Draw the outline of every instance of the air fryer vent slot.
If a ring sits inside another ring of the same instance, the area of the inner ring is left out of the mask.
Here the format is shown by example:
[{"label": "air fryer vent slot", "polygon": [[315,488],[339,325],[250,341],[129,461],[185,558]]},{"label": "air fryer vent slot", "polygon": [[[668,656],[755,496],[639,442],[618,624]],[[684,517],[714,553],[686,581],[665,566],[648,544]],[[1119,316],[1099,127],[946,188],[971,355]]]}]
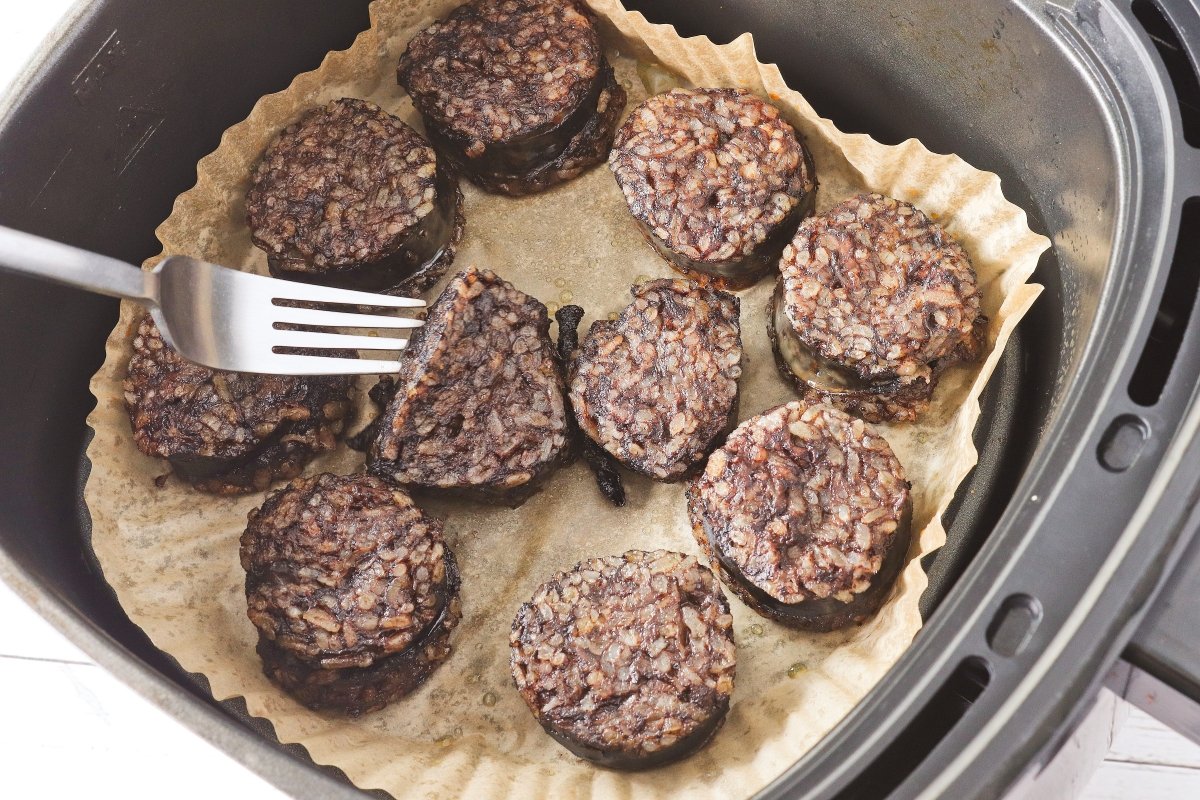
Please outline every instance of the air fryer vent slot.
[{"label": "air fryer vent slot", "polygon": [[1153,0],[1134,0],[1132,7],[1133,13],[1155,45],[1168,72],[1176,93],[1182,121],[1182,126],[1185,139],[1191,145],[1200,147],[1200,80],[1197,76],[1198,66],[1191,63],[1188,53],[1182,45],[1177,32]]},{"label": "air fryer vent slot", "polygon": [[1200,198],[1192,197],[1184,203],[1180,219],[1176,246],[1165,288],[1149,335],[1132,376],[1128,389],[1130,399],[1142,406],[1152,406],[1157,403],[1168,380],[1189,323],[1200,286]]},{"label": "air fryer vent slot", "polygon": [[837,800],[873,800],[889,795],[907,778],[946,736],[980,697],[991,679],[991,667],[983,657],[972,656],[963,660],[940,687],[927,704],[879,756],[836,796]]}]

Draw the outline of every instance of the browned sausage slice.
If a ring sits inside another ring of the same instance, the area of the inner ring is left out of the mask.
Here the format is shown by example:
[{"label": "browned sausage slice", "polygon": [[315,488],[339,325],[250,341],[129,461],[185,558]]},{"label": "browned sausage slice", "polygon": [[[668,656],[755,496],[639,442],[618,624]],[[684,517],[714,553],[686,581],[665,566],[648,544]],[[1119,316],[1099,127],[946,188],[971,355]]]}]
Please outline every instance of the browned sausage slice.
[{"label": "browned sausage slice", "polygon": [[770,318],[770,333],[779,367],[811,401],[824,400],[870,421],[912,421],[926,407],[940,372],[953,363],[978,358],[987,321],[982,314],[976,275],[965,251],[943,228],[909,203],[875,194],[863,194],[801,224],[792,243],[784,251]]},{"label": "browned sausage slice", "polygon": [[779,110],[743,89],[676,89],[651,97],[634,109],[618,131],[608,163],[644,236],[672,266],[690,277],[728,289],[746,288],[774,269],[781,252],[802,217],[811,212],[815,201],[816,179],[810,155]]},{"label": "browned sausage slice", "polygon": [[336,710],[356,715],[378,709],[414,690],[450,654],[449,635],[461,617],[458,571],[453,556],[443,540],[441,522],[424,514],[404,492],[368,475],[335,476],[325,473],[297,480],[269,496],[261,507],[251,512],[240,543],[249,616],[259,633],[258,649],[266,675],[310,708]]},{"label": "browned sausage slice", "polygon": [[348,377],[300,377],[219,372],[187,361],[162,340],[161,334],[148,315],[139,321],[123,390],[136,446],[147,455],[168,460],[177,475],[201,491],[227,495],[265,490],[273,480],[294,478],[316,454],[332,450],[350,412]]},{"label": "browned sausage slice", "polygon": [[626,97],[605,57],[591,10],[576,0],[472,0],[414,36],[398,63],[397,80],[409,93],[436,148],[456,162],[462,174],[486,190],[511,195],[533,194],[574,176],[606,159]]},{"label": "browned sausage slice", "polygon": [[246,201],[247,219],[254,243],[267,253],[270,272],[277,277],[365,291],[415,294],[435,284],[451,263],[464,226],[463,199],[452,171],[416,131],[370,102],[344,98],[312,110],[286,129],[269,145],[253,175]]},{"label": "browned sausage slice", "polygon": [[518,691],[544,729],[570,752],[608,767],[639,770],[683,758],[706,744],[722,725],[733,689],[736,663],[732,616],[715,575],[692,556],[659,550],[628,552],[622,555],[585,561],[543,583],[517,614],[511,633],[511,669]]},{"label": "browned sausage slice", "polygon": [[877,611],[903,566],[910,535],[911,499],[904,471],[887,442],[866,423],[830,406],[791,402],[744,421],[709,459],[704,472],[688,488],[688,506],[695,536],[726,584],[759,613],[794,627],[824,631],[860,622]]},{"label": "browned sausage slice", "polygon": [[377,437],[368,455],[369,471],[406,486],[512,505],[523,503],[555,468],[571,458],[562,373],[548,335],[549,319],[546,307],[492,272],[471,268],[457,275],[428,310],[425,326],[417,331],[403,357],[395,395],[382,416]]},{"label": "browned sausage slice", "polygon": [[735,421],[742,353],[737,297],[681,278],[648,281],[632,288],[633,302],[614,320],[596,321],[572,361],[569,396],[581,431],[624,465],[659,481],[679,481],[697,468]]}]

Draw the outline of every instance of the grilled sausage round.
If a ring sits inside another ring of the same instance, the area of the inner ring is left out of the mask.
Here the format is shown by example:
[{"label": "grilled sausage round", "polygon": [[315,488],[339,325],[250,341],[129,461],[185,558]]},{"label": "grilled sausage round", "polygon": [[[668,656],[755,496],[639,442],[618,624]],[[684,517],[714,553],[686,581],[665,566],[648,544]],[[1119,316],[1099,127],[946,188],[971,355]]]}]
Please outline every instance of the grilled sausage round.
[{"label": "grilled sausage round", "polygon": [[266,489],[272,481],[296,476],[315,455],[333,449],[350,412],[348,377],[302,377],[246,374],[213,370],[187,361],[165,342],[148,314],[139,322],[123,388],[136,447],[147,455],[168,460],[176,474],[200,490],[217,494],[238,494]]},{"label": "grilled sausage round", "polygon": [[791,402],[744,421],[709,458],[705,471],[688,487],[688,508],[695,536],[724,582],[758,613],[795,627],[823,632],[859,622],[877,612],[903,566],[910,536],[911,502],[904,471],[885,440],[862,421],[832,407]]},{"label": "grilled sausage round", "polygon": [[659,550],[628,552],[622,555],[585,561],[543,583],[517,614],[511,633],[511,669],[518,691],[545,730],[572,753],[606,766],[625,769],[647,768],[683,758],[706,744],[724,721],[734,684],[736,660],[732,615],[715,576],[692,556]]},{"label": "grilled sausage round", "polygon": [[258,648],[267,676],[311,709],[333,709],[356,715],[378,709],[414,690],[450,654],[449,635],[460,619],[459,576],[453,556],[443,540],[441,522],[425,515],[404,492],[367,475],[336,476],[325,473],[296,481],[270,495],[260,508],[251,512],[241,540],[241,563],[245,570],[248,615],[260,634]]},{"label": "grilled sausage round", "polygon": [[742,89],[676,89],[651,97],[634,109],[618,131],[608,163],[644,236],[668,262],[687,276],[729,289],[741,289],[753,284],[773,268],[800,219],[812,211],[816,189],[815,171],[809,153],[778,109]]},{"label": "grilled sausage round", "polygon": [[551,472],[571,457],[563,378],[550,336],[547,307],[489,271],[472,268],[457,275],[428,310],[425,327],[419,328],[405,351],[396,393],[382,416],[377,436],[368,455],[369,471],[406,486],[517,506],[530,496]]},{"label": "grilled sausage round", "polygon": [[311,111],[283,131],[268,147],[253,175],[245,206],[253,242],[267,253],[272,275],[306,282],[374,292],[417,293],[433,285],[452,262],[464,227],[463,199],[452,171],[416,131],[370,102],[345,97]]},{"label": "grilled sausage round", "polygon": [[742,353],[737,297],[684,279],[647,281],[631,289],[634,300],[616,320],[595,322],[571,363],[570,399],[579,426],[585,434],[627,467],[660,481],[679,481],[696,469],[735,421]]},{"label": "grilled sausage round", "polygon": [[397,80],[409,92],[433,144],[457,164],[462,174],[486,190],[511,195],[532,194],[574,177],[605,159],[626,97],[604,55],[593,15],[584,4],[571,0],[472,0],[414,36],[398,63]]},{"label": "grilled sausage round", "polygon": [[952,363],[977,359],[981,350],[986,319],[981,313],[976,274],[963,248],[928,216],[908,203],[876,194],[865,194],[847,200],[824,214],[805,220],[780,261],[781,274],[769,318],[776,359],[781,370],[809,400],[828,402],[871,421],[912,421],[926,407],[939,373]]}]

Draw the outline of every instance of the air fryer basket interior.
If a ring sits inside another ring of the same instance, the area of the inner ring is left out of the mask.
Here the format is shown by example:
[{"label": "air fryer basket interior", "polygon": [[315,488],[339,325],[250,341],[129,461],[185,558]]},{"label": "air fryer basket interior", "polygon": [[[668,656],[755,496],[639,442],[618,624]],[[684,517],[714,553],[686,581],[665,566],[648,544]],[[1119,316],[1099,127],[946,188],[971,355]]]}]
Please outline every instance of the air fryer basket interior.
[{"label": "air fryer basket interior", "polygon": [[[1124,487],[1149,484],[1184,414],[1189,376],[1176,369],[1155,404],[1134,406],[1124,392],[1158,302],[1182,204],[1168,174],[1180,147],[1168,84],[1128,6],[1063,2],[875,2],[871,0],[626,0],[652,20],[725,42],[750,29],[762,60],[779,64],[787,81],[844,130],[867,132],[886,143],[916,136],[936,152],[953,152],[1001,176],[1005,192],[1054,243],[1034,278],[1047,288],[1012,340],[986,394],[976,441],[982,458],[951,508],[948,545],[927,563],[932,584],[921,605],[930,623],[904,661],[838,731],[775,788],[850,797],[925,780],[919,768],[953,758],[940,734],[983,725],[984,690],[1028,672],[1085,591],[1061,576],[1075,574],[1080,586],[1102,573],[1103,551],[1116,547],[1143,489],[1135,490],[1121,509],[1098,516],[1081,494],[1074,521],[1056,527],[1058,561],[1013,590],[1013,558],[1040,556],[1065,474],[1118,475]],[[99,0],[86,8],[45,55],[0,118],[0,222],[136,262],[157,252],[152,230],[169,212],[172,198],[193,183],[195,161],[214,148],[223,129],[246,115],[257,97],[280,88],[367,26],[366,2],[182,0],[147,10],[130,0]],[[116,317],[116,302],[5,275],[0,277],[0,366],[8,390],[0,394],[0,574],[98,660],[283,787],[306,795],[344,790],[296,748],[279,748],[262,722],[246,721],[234,704],[219,705],[133,626],[112,598],[88,550],[88,513],[81,503],[89,378],[103,358],[103,342]],[[1052,738],[1054,703],[1044,704],[1026,742],[1016,742],[972,785],[986,794],[1001,787]],[[1104,470],[1090,454],[1120,408],[1146,425],[1146,445],[1122,471]],[[1153,585],[1148,567],[1126,577],[1132,588],[1079,669],[1108,654]],[[992,637],[1006,607],[1027,623],[1025,641],[1006,655]],[[877,729],[917,731],[896,748],[863,732]],[[1072,692],[1057,696],[1065,714],[1091,681],[1072,673]],[[1054,579],[1076,594],[1070,601],[1041,591]],[[862,764],[888,768],[891,778],[863,778]],[[1163,531],[1147,558],[1164,550],[1172,533]],[[1079,549],[1099,549],[1092,564]],[[1168,4],[1195,12],[1184,0]]]}]

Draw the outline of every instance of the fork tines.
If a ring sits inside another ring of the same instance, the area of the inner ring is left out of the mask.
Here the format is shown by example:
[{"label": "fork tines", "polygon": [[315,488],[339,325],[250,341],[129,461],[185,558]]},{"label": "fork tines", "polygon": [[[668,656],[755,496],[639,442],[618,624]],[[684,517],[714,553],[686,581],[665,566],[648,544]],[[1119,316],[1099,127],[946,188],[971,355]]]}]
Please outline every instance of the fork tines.
[{"label": "fork tines", "polygon": [[[350,350],[399,351],[407,347],[408,339],[320,329],[354,329],[411,330],[424,326],[422,320],[399,316],[361,312],[357,309],[423,309],[426,304],[419,298],[385,295],[292,282],[273,281],[271,301],[274,305],[271,344],[274,359],[288,359],[278,365],[302,370],[306,374],[370,374],[394,372],[398,369],[398,361],[339,357],[336,352],[325,355],[296,352],[307,350],[345,351]],[[304,326],[297,330],[291,326]]]}]

